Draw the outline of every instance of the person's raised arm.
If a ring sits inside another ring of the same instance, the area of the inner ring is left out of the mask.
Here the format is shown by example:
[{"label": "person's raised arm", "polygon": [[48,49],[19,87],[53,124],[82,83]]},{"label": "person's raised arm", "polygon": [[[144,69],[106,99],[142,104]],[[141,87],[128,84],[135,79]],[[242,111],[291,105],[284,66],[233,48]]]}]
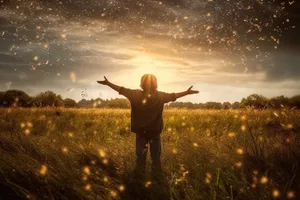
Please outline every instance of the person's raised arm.
[{"label": "person's raised arm", "polygon": [[178,98],[180,98],[184,96],[192,94],[196,94],[200,92],[196,90],[192,90],[192,86],[193,87],[192,85],[188,90],[184,91],[185,92],[175,93],[176,100]]},{"label": "person's raised arm", "polygon": [[120,92],[120,89],[121,87],[112,83],[108,81],[108,80],[104,75],[104,80],[102,81],[97,81],[97,83],[104,85],[106,85],[113,89],[114,90],[118,92]]}]

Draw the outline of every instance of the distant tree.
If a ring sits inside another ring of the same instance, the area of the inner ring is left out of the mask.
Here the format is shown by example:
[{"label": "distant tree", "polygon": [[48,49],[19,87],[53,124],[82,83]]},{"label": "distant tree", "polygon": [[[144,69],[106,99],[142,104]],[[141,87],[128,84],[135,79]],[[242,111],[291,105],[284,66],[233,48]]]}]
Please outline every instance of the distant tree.
[{"label": "distant tree", "polygon": [[289,101],[290,106],[297,109],[300,109],[300,95],[296,95],[296,96],[291,97]]},{"label": "distant tree", "polygon": [[4,107],[18,106],[23,107],[30,107],[32,104],[32,99],[29,95],[22,91],[18,90],[7,90],[6,92],[2,93],[1,102],[0,104]]},{"label": "distant tree", "polygon": [[46,106],[54,107],[58,107],[63,106],[63,101],[61,96],[54,93],[55,92],[50,91],[46,91],[41,93],[34,98],[34,106],[41,107],[48,107]]},{"label": "distant tree", "polygon": [[283,96],[274,97],[270,99],[270,106],[273,108],[277,108],[277,109],[282,107],[286,107],[289,106],[289,99],[286,97],[282,95]]},{"label": "distant tree", "polygon": [[230,102],[224,102],[222,106],[223,109],[230,109],[232,106]]},{"label": "distant tree", "polygon": [[216,102],[206,102],[205,104],[205,108],[208,109],[222,109],[222,103]]},{"label": "distant tree", "polygon": [[237,102],[235,102],[231,105],[232,109],[237,109],[241,108],[241,107],[240,103],[236,101]]},{"label": "distant tree", "polygon": [[242,106],[255,108],[259,109],[268,108],[269,106],[269,102],[267,98],[261,95],[256,94],[252,94],[247,97],[242,99],[241,104]]},{"label": "distant tree", "polygon": [[72,108],[77,107],[77,105],[76,101],[70,98],[67,98],[63,100],[64,107],[68,108]]},{"label": "distant tree", "polygon": [[115,98],[117,99],[112,99],[108,102],[107,107],[114,108],[130,108],[130,103],[127,99],[119,98]]},{"label": "distant tree", "polygon": [[3,105],[4,100],[3,100],[5,92],[0,91],[0,107],[4,106]]}]

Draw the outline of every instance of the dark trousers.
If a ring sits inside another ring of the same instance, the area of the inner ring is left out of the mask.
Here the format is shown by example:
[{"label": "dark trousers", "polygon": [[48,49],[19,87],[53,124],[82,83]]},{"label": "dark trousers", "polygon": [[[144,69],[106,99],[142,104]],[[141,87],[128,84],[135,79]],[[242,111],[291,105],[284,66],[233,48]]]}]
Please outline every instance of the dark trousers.
[{"label": "dark trousers", "polygon": [[147,154],[148,150],[148,147],[150,147],[150,152],[152,161],[152,165],[151,167],[153,171],[161,171],[161,163],[160,159],[161,151],[161,143],[160,134],[157,135],[153,137],[148,137],[144,136],[141,134],[136,134],[136,167],[138,171],[145,172]]}]

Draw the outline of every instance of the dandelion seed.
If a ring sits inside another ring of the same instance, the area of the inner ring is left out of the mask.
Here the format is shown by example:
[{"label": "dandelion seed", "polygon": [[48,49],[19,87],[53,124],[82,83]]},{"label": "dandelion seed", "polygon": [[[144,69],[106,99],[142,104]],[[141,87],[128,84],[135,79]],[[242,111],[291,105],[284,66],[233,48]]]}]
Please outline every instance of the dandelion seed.
[{"label": "dandelion seed", "polygon": [[119,191],[123,192],[125,190],[125,186],[124,185],[120,185],[119,187]]},{"label": "dandelion seed", "polygon": [[287,193],[287,197],[288,199],[292,199],[296,197],[295,192],[294,191],[290,191]]},{"label": "dandelion seed", "polygon": [[47,171],[47,166],[46,165],[42,165],[40,171],[38,172],[42,175],[46,175]]},{"label": "dandelion seed", "polygon": [[100,156],[100,157],[104,158],[106,155],[105,151],[101,149],[99,149],[98,152]]},{"label": "dandelion seed", "polygon": [[264,176],[260,179],[260,183],[263,184],[267,184],[268,182],[268,178],[265,176]]},{"label": "dandelion seed", "polygon": [[147,181],[145,184],[145,187],[149,187],[151,185],[151,181]]},{"label": "dandelion seed", "polygon": [[238,148],[236,151],[236,153],[242,155],[244,152],[242,148]]},{"label": "dandelion seed", "polygon": [[83,168],[83,172],[88,175],[90,175],[90,170],[88,166],[86,166]]},{"label": "dandelion seed", "polygon": [[92,185],[88,184],[83,188],[87,191],[90,191],[91,190],[91,186]]},{"label": "dandelion seed", "polygon": [[280,195],[280,193],[278,189],[274,189],[272,193],[272,194],[274,198],[278,198]]}]

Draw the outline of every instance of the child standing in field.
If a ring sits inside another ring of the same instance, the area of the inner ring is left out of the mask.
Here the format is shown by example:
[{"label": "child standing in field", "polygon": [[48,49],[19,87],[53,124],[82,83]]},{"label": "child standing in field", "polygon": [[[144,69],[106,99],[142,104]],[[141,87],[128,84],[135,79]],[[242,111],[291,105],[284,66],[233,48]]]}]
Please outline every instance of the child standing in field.
[{"label": "child standing in field", "polygon": [[124,88],[109,82],[105,76],[103,81],[97,81],[98,83],[109,86],[109,87],[123,95],[129,99],[131,106],[131,131],[136,134],[136,170],[141,173],[144,173],[146,165],[146,160],[148,148],[149,143],[152,162],[152,171],[159,172],[161,171],[161,162],[160,158],[161,152],[161,142],[160,135],[163,129],[163,120],[162,116],[163,112],[164,104],[190,94],[195,94],[200,92],[191,89],[193,88],[191,87],[187,90],[183,92],[177,93],[169,93],[161,92],[157,90],[157,80],[155,76],[151,74],[146,74],[142,76],[140,86],[143,90],[135,89],[135,90]]}]

